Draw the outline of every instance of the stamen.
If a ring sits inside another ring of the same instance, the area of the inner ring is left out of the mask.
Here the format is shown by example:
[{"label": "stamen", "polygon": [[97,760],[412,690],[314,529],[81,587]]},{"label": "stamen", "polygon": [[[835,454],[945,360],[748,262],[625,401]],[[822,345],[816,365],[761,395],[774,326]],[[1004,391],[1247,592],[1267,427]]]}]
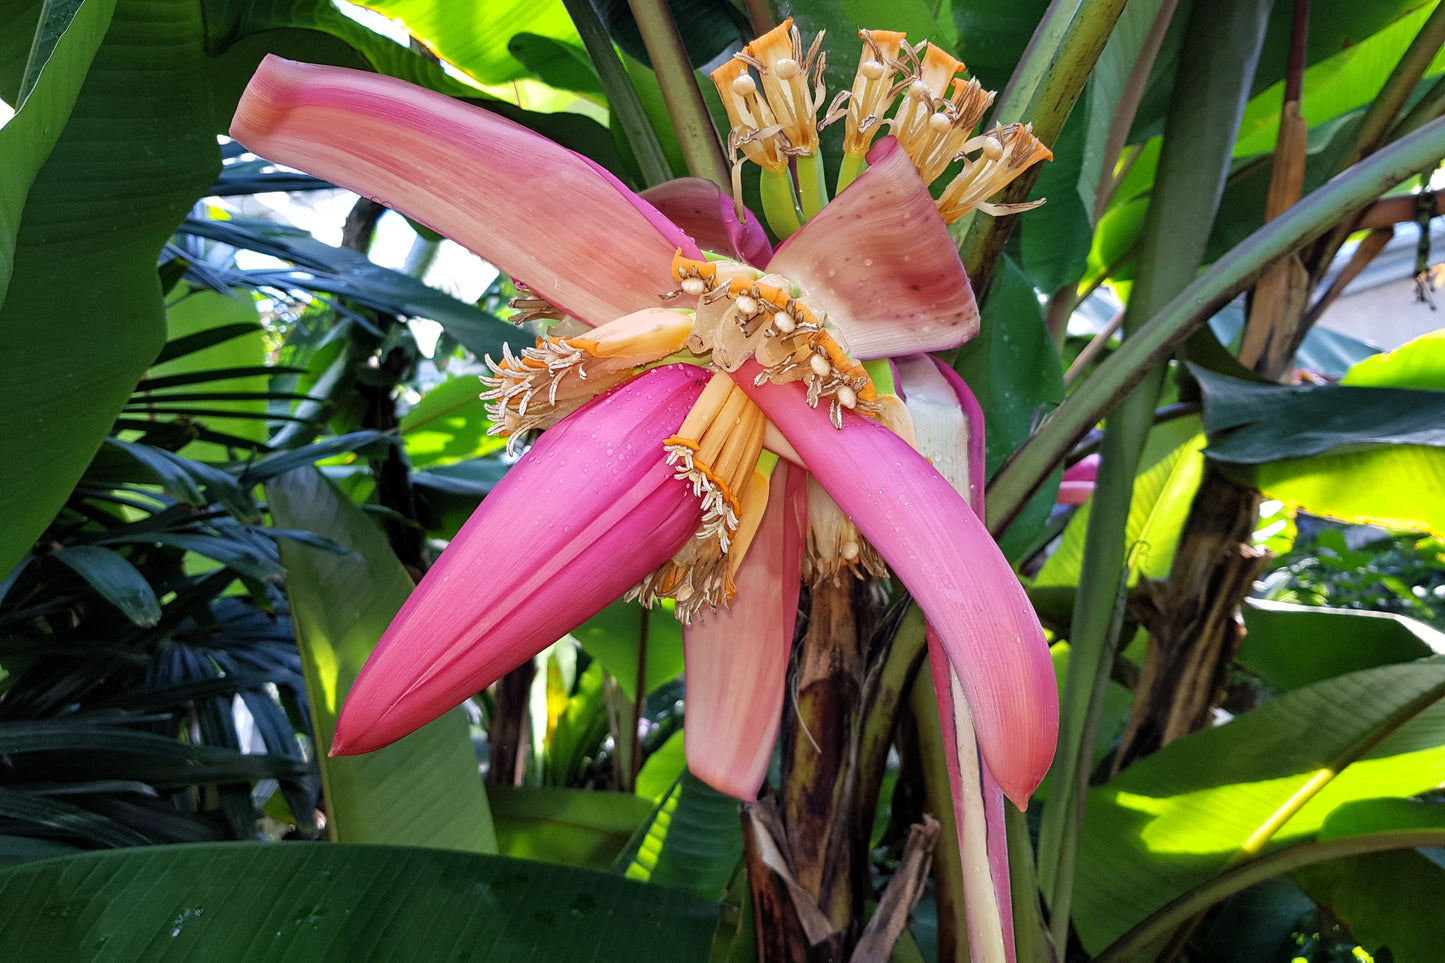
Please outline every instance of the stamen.
[{"label": "stamen", "polygon": [[914,163],[926,183],[932,183],[968,149],[968,138],[993,101],[994,93],[983,89],[977,81],[955,76],[964,70],[964,65],[940,48],[929,44],[920,60],[917,56],[918,48],[909,48],[911,72],[907,80],[909,93],[888,125]]},{"label": "stamen", "polygon": [[880,578],[887,575],[887,568],[882,559],[833,500],[811,476],[808,483],[807,500],[808,533],[803,576],[815,585],[825,581],[837,585],[845,572],[856,578]]},{"label": "stamen", "polygon": [[[790,19],[747,45],[742,51],[712,73],[732,126],[727,142],[736,163],[739,153],[770,171],[778,172],[787,167],[789,157],[814,155],[819,147],[817,113],[825,92],[823,80],[826,59],[821,50],[821,33],[805,53],[798,30]],[[758,83],[747,70],[755,69],[761,80],[761,95]]]},{"label": "stamen", "polygon": [[649,309],[623,317],[574,338],[538,338],[536,344],[515,355],[505,343],[501,362],[483,358],[491,373],[481,377],[488,414],[493,423],[488,433],[507,436],[509,453],[524,432],[549,427],[599,394],[632,376],[637,368],[681,349],[691,328],[691,315],[665,309]]},{"label": "stamen", "polygon": [[863,44],[858,67],[851,90],[840,93],[830,106],[821,127],[846,117],[844,148],[846,155],[861,159],[871,145],[882,118],[890,108],[896,95],[893,79],[900,67],[898,61],[899,51],[906,35],[899,31],[858,31]]},{"label": "stamen", "polygon": [[514,282],[519,294],[508,302],[508,306],[517,312],[506,320],[517,326],[534,321],[556,322],[568,317],[563,310],[539,295],[531,288],[520,282]]},{"label": "stamen", "polygon": [[[677,602],[675,613],[686,623],[704,606],[726,605],[737,591],[731,578],[739,558],[729,558],[744,523],[751,526],[743,536],[749,541],[762,511],[746,503],[759,497],[753,475],[765,437],[766,418],[727,375],[719,373],[712,379],[676,433],[664,442],[668,463],[674,468],[675,478],[688,484],[702,504],[702,517],[696,535],[673,558],[645,578],[629,595],[650,606],[659,597],[673,597]],[[761,496],[765,501],[767,486],[764,478]]]},{"label": "stamen", "polygon": [[971,159],[964,155],[964,167],[938,198],[938,208],[945,222],[954,222],[975,208],[993,214],[1014,213],[1042,205],[1043,200],[1021,204],[998,205],[986,203],[986,199],[996,194],[1037,161],[1052,159],[1052,152],[1035,137],[1029,125],[1012,124],[996,127],[987,134],[964,145],[964,150],[978,150],[981,156]]}]

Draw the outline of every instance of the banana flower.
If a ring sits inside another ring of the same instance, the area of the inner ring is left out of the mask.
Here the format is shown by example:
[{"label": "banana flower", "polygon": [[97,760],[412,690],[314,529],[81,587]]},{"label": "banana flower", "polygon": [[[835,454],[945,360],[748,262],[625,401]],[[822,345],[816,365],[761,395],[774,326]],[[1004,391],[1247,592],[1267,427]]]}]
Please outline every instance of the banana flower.
[{"label": "banana flower", "polygon": [[[741,798],[755,798],[776,734],[803,565],[844,565],[876,550],[921,606],[967,705],[980,752],[1001,791],[1022,808],[1051,763],[1057,731],[1057,691],[1043,633],[1016,578],[963,496],[893,427],[896,399],[877,382],[889,366],[863,363],[952,347],[977,331],[977,306],[939,208],[909,153],[891,136],[869,146],[865,170],[773,253],[754,219],[711,185],[690,180],[639,196],[594,163],[496,115],[384,76],[266,58],[239,103],[231,134],[250,150],[378,200],[472,249],[526,286],[528,315],[554,325],[535,347],[492,363],[488,382],[497,428],[513,437],[545,429],[442,554],[388,629],[344,704],[332,753],[362,753],[392,742],[488,685],[631,588],[646,602],[670,596],[685,624],[688,764],[705,780]],[[814,481],[845,516],[840,558],[815,557]]]}]

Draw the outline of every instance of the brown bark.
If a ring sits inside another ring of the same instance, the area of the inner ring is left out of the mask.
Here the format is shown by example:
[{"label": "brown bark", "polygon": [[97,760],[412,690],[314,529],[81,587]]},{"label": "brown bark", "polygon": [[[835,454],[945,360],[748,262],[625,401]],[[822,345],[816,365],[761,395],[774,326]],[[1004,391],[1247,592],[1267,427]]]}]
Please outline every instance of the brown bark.
[{"label": "brown bark", "polygon": [[535,664],[530,660],[504,676],[495,686],[496,704],[490,723],[488,734],[490,756],[487,778],[488,783],[503,785],[522,785],[526,767],[527,727],[530,689],[535,672]]},{"label": "brown bark", "polygon": [[[792,657],[793,703],[784,711],[782,735],[782,793],[744,808],[743,828],[760,959],[767,963],[819,963],[849,960],[863,931],[864,911],[871,888],[868,843],[884,757],[902,699],[919,661],[892,644],[903,617],[881,619],[881,594],[875,583],[844,577],[837,581],[822,580],[812,586],[808,625]],[[874,924],[863,960],[889,949],[919,892],[906,872],[889,902],[889,911]],[[911,874],[923,857],[916,854],[909,864]]]},{"label": "brown bark", "polygon": [[1267,556],[1249,545],[1261,498],[1257,492],[1229,478],[1208,462],[1166,583],[1147,584],[1142,620],[1151,633],[1145,664],[1135,696],[1135,703],[1115,766],[1116,771],[1180,737],[1203,727],[1226,684],[1228,668],[1244,632],[1237,612]]},{"label": "brown bark", "polygon": [[867,582],[844,578],[835,584],[826,580],[813,586],[810,620],[795,659],[796,712],[785,715],[782,818],[789,860],[799,884],[814,898],[837,929],[842,930],[861,913],[863,895],[853,884],[852,806],[856,783],[851,771],[856,758],[858,718],[866,666],[866,648],[870,626],[860,625],[857,613],[867,611],[871,586]]},{"label": "brown bark", "polygon": [[781,848],[787,838],[775,796],[742,807],[744,851],[753,902],[758,959],[770,963],[790,963],[806,961],[842,961],[842,934],[835,931],[812,897],[797,881]]}]

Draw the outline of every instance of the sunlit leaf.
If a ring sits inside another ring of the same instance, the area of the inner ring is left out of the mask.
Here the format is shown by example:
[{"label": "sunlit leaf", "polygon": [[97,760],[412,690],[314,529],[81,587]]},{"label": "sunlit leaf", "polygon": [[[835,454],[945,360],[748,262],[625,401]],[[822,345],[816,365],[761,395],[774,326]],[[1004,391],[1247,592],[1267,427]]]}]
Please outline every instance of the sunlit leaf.
[{"label": "sunlit leaf", "polygon": [[1395,614],[1288,604],[1255,599],[1247,602],[1243,610],[1247,634],[1238,654],[1239,663],[1271,685],[1283,689],[1297,688],[1350,672],[1379,665],[1409,661],[1434,654],[1445,655],[1445,634],[1422,622]]},{"label": "sunlit leaf", "polygon": [[[1298,429],[1336,445],[1343,439],[1333,430],[1343,425],[1355,430],[1342,440],[1367,441],[1392,432],[1406,443],[1345,448],[1307,457],[1272,460],[1290,454],[1290,439],[1276,436],[1280,447],[1255,470],[1254,482],[1269,496],[1315,513],[1348,521],[1445,534],[1445,449],[1439,439],[1440,399],[1445,399],[1445,333],[1434,331],[1391,352],[1361,359],[1347,371],[1332,396],[1301,395],[1289,401],[1283,411],[1268,412],[1271,396],[1257,392],[1235,402],[1248,407],[1229,419],[1260,417],[1259,430],[1286,433]],[[1269,444],[1267,433],[1259,439]]]},{"label": "sunlit leaf", "polygon": [[638,657],[646,618],[646,638],[645,695],[680,675],[683,669],[683,652],[681,626],[673,615],[670,603],[646,609],[634,602],[619,601],[612,604],[574,630],[573,635],[587,652],[600,661],[617,682],[629,699],[637,699]]},{"label": "sunlit leaf", "polygon": [[[221,335],[249,322],[249,335],[242,337],[229,337],[152,366],[146,374],[157,377],[196,373],[215,368],[258,367],[265,363],[265,347],[254,301],[248,296],[229,296],[206,290],[195,290],[171,301],[166,307],[169,344],[181,343],[199,345],[214,331]],[[208,427],[257,442],[266,442],[268,435],[265,423],[257,419],[212,417],[203,419]],[[269,377],[259,374],[207,382],[207,391],[265,393],[269,387]],[[213,461],[226,461],[230,457],[224,447],[194,442],[185,452],[188,457]],[[263,398],[230,402],[227,406],[252,415],[264,415],[268,406]],[[165,395],[153,395],[150,400],[164,402]]]},{"label": "sunlit leaf", "polygon": [[399,21],[443,58],[483,84],[498,85],[527,76],[527,69],[510,53],[509,44],[516,34],[525,33],[568,42],[580,47],[581,42],[561,0],[502,0],[488,3],[485,7],[427,0],[368,0],[363,5]]},{"label": "sunlit leaf", "polygon": [[554,787],[489,785],[486,790],[495,824],[500,851],[503,855],[602,870],[610,869],[627,843],[652,813],[652,803],[632,794]]},{"label": "sunlit leaf", "polygon": [[[1310,838],[1338,806],[1361,799],[1385,796],[1408,796],[1436,787],[1445,774],[1445,656],[1361,671],[1293,691],[1225,725],[1187,736],[1130,767],[1114,780],[1090,791],[1082,838],[1073,917],[1085,947],[1095,952],[1176,896],[1208,880],[1228,865],[1249,839],[1311,779],[1325,783],[1272,837],[1271,846]],[[1361,750],[1365,754],[1328,780],[1321,771],[1337,769]]]},{"label": "sunlit leaf", "polygon": [[[1135,548],[1136,567],[1130,571],[1131,579],[1144,576],[1155,579],[1167,578],[1188,511],[1203,470],[1202,449],[1205,441],[1198,418],[1190,417],[1165,422],[1152,429],[1141,459],[1141,469],[1135,480],[1126,528],[1126,544]],[[1084,556],[1084,540],[1092,504],[1088,501],[1070,518],[1058,545],[1038,573],[1033,585],[1040,588],[1075,584],[1079,580]]]},{"label": "sunlit leaf", "polygon": [[742,858],[742,835],[737,800],[709,787],[689,772],[684,772],[669,793],[659,802],[646,829],[627,858],[624,871],[628,878],[645,880],[663,887],[682,889],[708,899],[718,899],[723,895]]},{"label": "sunlit leaf", "polygon": [[478,457],[505,447],[505,440],[488,434],[492,424],[486,413],[486,403],[478,398],[483,388],[475,375],[463,375],[448,379],[430,388],[402,418],[400,428],[411,463],[416,469]]}]

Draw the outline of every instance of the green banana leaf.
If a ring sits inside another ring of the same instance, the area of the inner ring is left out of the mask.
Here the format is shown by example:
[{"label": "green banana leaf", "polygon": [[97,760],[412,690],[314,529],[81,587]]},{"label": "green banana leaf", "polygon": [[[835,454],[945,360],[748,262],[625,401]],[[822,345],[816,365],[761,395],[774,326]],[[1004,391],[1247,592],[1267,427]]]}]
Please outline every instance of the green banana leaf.
[{"label": "green banana leaf", "polygon": [[178,961],[204,959],[213,963],[310,960],[480,961],[511,963],[517,959],[644,962],[705,958],[717,923],[716,905],[681,891],[644,885],[613,875],[492,856],[414,848],[333,844],[201,844],[90,853],[28,863],[0,872],[0,944],[10,959]]},{"label": "green banana leaf", "polygon": [[[273,516],[278,526],[310,530],[350,550],[344,556],[288,540],[281,545],[281,557],[288,571],[288,589],[313,712],[317,743],[323,752],[330,746],[340,705],[376,642],[412,589],[412,581],[393,555],[382,532],[315,469],[300,469],[275,478],[265,485]],[[319,757],[329,808],[331,837],[337,841],[423,845],[482,852],[497,852],[496,836],[464,715],[452,711],[394,745],[354,757]]]}]

